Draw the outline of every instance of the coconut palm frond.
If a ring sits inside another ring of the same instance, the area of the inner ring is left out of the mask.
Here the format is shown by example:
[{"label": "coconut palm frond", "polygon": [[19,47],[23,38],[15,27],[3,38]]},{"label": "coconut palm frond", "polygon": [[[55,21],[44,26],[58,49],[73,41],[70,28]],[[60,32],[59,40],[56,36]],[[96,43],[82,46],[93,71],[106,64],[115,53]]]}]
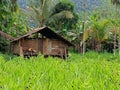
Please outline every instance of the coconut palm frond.
[{"label": "coconut palm frond", "polygon": [[72,19],[74,16],[72,12],[68,11],[64,11],[66,10],[62,11],[61,12],[56,14],[51,17],[52,18],[65,18]]},{"label": "coconut palm frond", "polygon": [[47,21],[50,16],[51,16],[54,6],[55,8],[56,3],[58,3],[58,0],[51,0],[53,1],[49,0],[44,0],[32,1],[33,0],[29,1],[31,2],[31,4],[29,8],[28,9],[29,12],[28,12],[31,19],[35,22],[40,26],[42,26],[46,23],[46,19]]},{"label": "coconut palm frond", "polygon": [[47,20],[52,14],[54,9],[57,4],[58,2],[59,4],[59,0],[47,0],[47,3],[46,1],[45,5],[43,9],[44,16]]}]

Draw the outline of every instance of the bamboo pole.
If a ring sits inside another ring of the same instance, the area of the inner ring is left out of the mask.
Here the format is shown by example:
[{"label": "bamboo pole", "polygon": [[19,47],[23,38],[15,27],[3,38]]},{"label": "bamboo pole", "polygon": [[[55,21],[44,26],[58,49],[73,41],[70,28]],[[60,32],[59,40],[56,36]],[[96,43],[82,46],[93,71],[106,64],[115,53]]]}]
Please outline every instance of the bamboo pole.
[{"label": "bamboo pole", "polygon": [[83,56],[85,54],[86,44],[84,39],[85,35],[84,33],[85,33],[86,26],[85,21],[86,23],[86,4],[84,2],[84,25],[83,38]]}]

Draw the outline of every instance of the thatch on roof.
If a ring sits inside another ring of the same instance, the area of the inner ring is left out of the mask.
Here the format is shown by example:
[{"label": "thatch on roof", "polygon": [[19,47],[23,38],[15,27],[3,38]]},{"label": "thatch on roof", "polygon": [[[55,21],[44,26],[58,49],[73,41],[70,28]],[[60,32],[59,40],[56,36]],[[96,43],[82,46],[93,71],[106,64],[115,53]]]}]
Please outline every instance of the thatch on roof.
[{"label": "thatch on roof", "polygon": [[11,42],[17,41],[23,38],[25,38],[33,34],[37,33],[37,32],[42,34],[44,36],[48,38],[61,40],[66,43],[70,46],[74,46],[75,45],[71,43],[71,42],[64,38],[60,35],[55,32],[49,28],[47,27],[40,27],[42,28],[38,28],[22,36],[18,38],[16,38]]},{"label": "thatch on roof", "polygon": [[13,40],[14,38],[12,36],[5,33],[1,31],[0,32],[0,37],[2,37],[8,40]]}]

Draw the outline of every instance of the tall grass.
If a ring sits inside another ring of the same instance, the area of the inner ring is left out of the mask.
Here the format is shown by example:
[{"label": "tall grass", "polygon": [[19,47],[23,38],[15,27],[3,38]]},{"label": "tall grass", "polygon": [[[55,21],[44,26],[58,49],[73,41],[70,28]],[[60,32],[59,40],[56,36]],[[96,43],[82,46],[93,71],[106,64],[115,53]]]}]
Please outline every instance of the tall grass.
[{"label": "tall grass", "polygon": [[69,58],[65,61],[57,58],[47,57],[49,58],[43,58],[43,56],[33,57],[32,57],[29,59],[24,59],[19,57],[15,57],[7,56],[1,54],[0,57],[0,90],[120,90],[120,60],[119,56],[113,56],[112,54],[104,53],[100,54],[93,52],[89,52],[84,56],[77,54],[71,53]]}]

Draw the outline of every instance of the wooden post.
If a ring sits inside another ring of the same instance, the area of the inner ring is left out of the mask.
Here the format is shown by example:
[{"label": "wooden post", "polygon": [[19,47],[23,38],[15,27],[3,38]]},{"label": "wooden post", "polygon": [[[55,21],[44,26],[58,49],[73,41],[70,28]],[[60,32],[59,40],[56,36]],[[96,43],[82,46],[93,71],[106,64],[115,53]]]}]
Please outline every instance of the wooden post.
[{"label": "wooden post", "polygon": [[60,55],[63,60],[63,55],[62,48],[60,48]]},{"label": "wooden post", "polygon": [[65,54],[65,60],[67,58],[67,54],[66,49],[67,51],[66,47],[64,48]]},{"label": "wooden post", "polygon": [[21,41],[19,41],[19,48],[20,50],[19,55],[22,57],[24,57],[23,52],[23,47],[21,45]]},{"label": "wooden post", "polygon": [[10,43],[10,48],[9,53],[12,53],[13,52],[12,48],[13,50],[13,43]]},{"label": "wooden post", "polygon": [[42,45],[41,54],[44,54],[44,38],[42,34],[41,33],[42,37],[42,40],[41,41]]},{"label": "wooden post", "polygon": [[49,42],[48,44],[49,40],[47,38],[46,41],[46,51],[49,57],[49,48],[48,46]]}]

